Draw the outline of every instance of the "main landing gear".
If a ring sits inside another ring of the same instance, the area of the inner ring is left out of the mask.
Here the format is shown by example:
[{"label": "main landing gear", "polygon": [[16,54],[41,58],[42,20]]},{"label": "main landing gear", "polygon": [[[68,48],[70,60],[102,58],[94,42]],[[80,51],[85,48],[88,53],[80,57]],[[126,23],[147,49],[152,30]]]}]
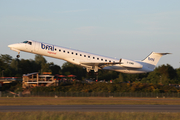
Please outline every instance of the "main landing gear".
[{"label": "main landing gear", "polygon": [[95,80],[93,81],[98,82],[98,72],[90,71],[91,72],[87,72],[87,78],[90,79],[92,78],[92,80]]}]

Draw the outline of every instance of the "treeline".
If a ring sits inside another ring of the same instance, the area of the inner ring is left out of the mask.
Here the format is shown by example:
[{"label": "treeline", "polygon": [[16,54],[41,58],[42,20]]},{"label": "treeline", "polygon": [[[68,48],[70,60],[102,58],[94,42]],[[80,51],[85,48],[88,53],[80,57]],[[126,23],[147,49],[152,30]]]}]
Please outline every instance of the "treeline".
[{"label": "treeline", "polygon": [[113,71],[109,71],[99,70],[98,75],[92,71],[89,73],[87,73],[85,68],[71,64],[71,63],[66,62],[61,66],[57,65],[52,62],[48,63],[44,57],[40,55],[35,55],[35,56],[34,60],[30,59],[22,59],[12,58],[12,56],[5,54],[1,54],[0,57],[0,76],[7,77],[12,77],[10,76],[16,77],[20,77],[24,74],[35,72],[39,72],[40,74],[43,72],[52,72],[53,75],[58,74],[68,75],[72,74],[78,76],[75,78],[81,81],[82,81],[86,79],[96,79],[106,81],[113,80],[114,83],[134,83],[132,82],[144,83],[148,84],[151,83],[156,85],[161,84],[165,85],[174,84],[180,84],[180,68],[176,69],[175,69],[170,65],[169,64],[156,67],[154,71],[150,73],[142,74],[125,74]]},{"label": "treeline", "polygon": [[84,83],[80,81],[76,81],[69,83],[63,83],[63,81],[60,85],[56,86],[45,87],[41,86],[30,88],[22,88],[22,85],[20,81],[15,81],[17,82],[12,82],[11,84],[7,84],[3,85],[0,89],[0,91],[12,91],[17,93],[20,92],[26,91],[30,91],[34,93],[45,93],[54,92],[68,92],[75,93],[73,92],[86,93],[93,93],[91,92],[100,93],[108,93],[127,92],[135,92],[158,93],[180,93],[180,87],[178,87],[170,85],[166,85],[147,83],[142,83],[138,82],[130,83],[107,83],[95,82],[91,84],[87,83]]},{"label": "treeline", "polygon": [[158,85],[142,83],[102,83],[98,82],[91,84],[87,84],[79,82],[75,82],[75,83],[68,84],[64,84],[64,83],[58,86],[44,87],[38,87],[30,88],[29,90],[32,92],[42,92],[40,93],[47,92],[60,92],[58,91],[65,92],[81,92],[86,93],[95,92],[106,93],[123,92],[147,92],[164,93],[180,93],[180,88],[177,88],[173,86],[165,85]]}]

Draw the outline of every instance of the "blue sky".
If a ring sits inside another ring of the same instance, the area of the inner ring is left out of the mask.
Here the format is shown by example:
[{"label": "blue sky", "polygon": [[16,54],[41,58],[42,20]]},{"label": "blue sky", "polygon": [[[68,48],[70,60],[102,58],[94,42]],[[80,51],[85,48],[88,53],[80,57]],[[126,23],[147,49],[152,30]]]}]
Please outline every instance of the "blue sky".
[{"label": "blue sky", "polygon": [[[153,51],[158,52],[169,52],[174,54],[164,56],[157,65],[169,64],[176,68],[180,68],[180,56],[179,52],[180,48],[180,1],[176,0],[171,1],[167,0],[153,0],[149,1],[145,0],[130,0],[126,1],[118,0],[93,0],[89,1],[81,0],[55,0],[51,1],[47,0],[38,0],[34,1],[26,0],[0,0],[0,54],[9,54],[15,58],[17,53],[10,50],[6,45],[24,41],[29,39],[48,43],[80,50],[107,56],[119,58],[123,58],[135,60],[142,60]],[[21,58],[26,59],[34,59],[35,54],[21,52]],[[53,62],[58,65],[62,65],[64,61],[52,58],[45,57],[49,62]]]}]

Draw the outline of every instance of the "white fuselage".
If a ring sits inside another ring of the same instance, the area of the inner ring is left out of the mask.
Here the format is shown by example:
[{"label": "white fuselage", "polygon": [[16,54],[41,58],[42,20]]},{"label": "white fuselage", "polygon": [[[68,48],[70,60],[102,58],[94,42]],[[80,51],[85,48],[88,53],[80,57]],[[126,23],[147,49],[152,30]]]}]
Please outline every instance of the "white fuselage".
[{"label": "white fuselage", "polygon": [[7,47],[9,47],[13,50],[18,52],[19,53],[21,51],[32,53],[55,58],[64,60],[74,64],[82,66],[87,68],[87,71],[92,70],[93,70],[96,72],[100,69],[111,70],[124,73],[144,73],[153,71],[154,70],[147,66],[152,66],[148,64],[141,61],[135,61],[124,59],[116,59],[109,57],[107,57],[90,53],[67,48],[49,44],[44,43],[30,40],[29,40],[22,43],[12,44]]}]

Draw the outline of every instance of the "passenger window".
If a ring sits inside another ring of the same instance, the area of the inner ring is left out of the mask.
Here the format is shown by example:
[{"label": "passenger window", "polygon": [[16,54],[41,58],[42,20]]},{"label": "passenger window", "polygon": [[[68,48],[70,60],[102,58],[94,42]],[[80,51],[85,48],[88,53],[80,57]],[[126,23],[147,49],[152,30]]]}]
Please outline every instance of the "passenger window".
[{"label": "passenger window", "polygon": [[90,58],[90,56],[87,57]]},{"label": "passenger window", "polygon": [[63,52],[65,53],[65,49]]},{"label": "passenger window", "polygon": [[99,58],[96,59],[99,60]]},{"label": "passenger window", "polygon": [[92,58],[95,59],[95,57]]},{"label": "passenger window", "polygon": [[73,55],[73,52],[72,53]]},{"label": "passenger window", "polygon": [[60,48],[59,51],[60,52],[61,52]]},{"label": "passenger window", "polygon": [[78,55],[78,53],[75,54]]},{"label": "passenger window", "polygon": [[107,62],[107,60],[104,61]]},{"label": "passenger window", "polygon": [[[52,46],[50,49],[52,50]],[[55,50],[56,52],[56,47]]]},{"label": "passenger window", "polygon": [[70,51],[66,52],[69,53],[69,52]]},{"label": "passenger window", "polygon": [[86,55],[83,56],[86,57]]},{"label": "passenger window", "polygon": [[103,61],[103,59],[100,60]]},{"label": "passenger window", "polygon": [[108,61],[111,62],[111,60]]},{"label": "passenger window", "polygon": [[79,55],[82,56],[82,54]]}]

